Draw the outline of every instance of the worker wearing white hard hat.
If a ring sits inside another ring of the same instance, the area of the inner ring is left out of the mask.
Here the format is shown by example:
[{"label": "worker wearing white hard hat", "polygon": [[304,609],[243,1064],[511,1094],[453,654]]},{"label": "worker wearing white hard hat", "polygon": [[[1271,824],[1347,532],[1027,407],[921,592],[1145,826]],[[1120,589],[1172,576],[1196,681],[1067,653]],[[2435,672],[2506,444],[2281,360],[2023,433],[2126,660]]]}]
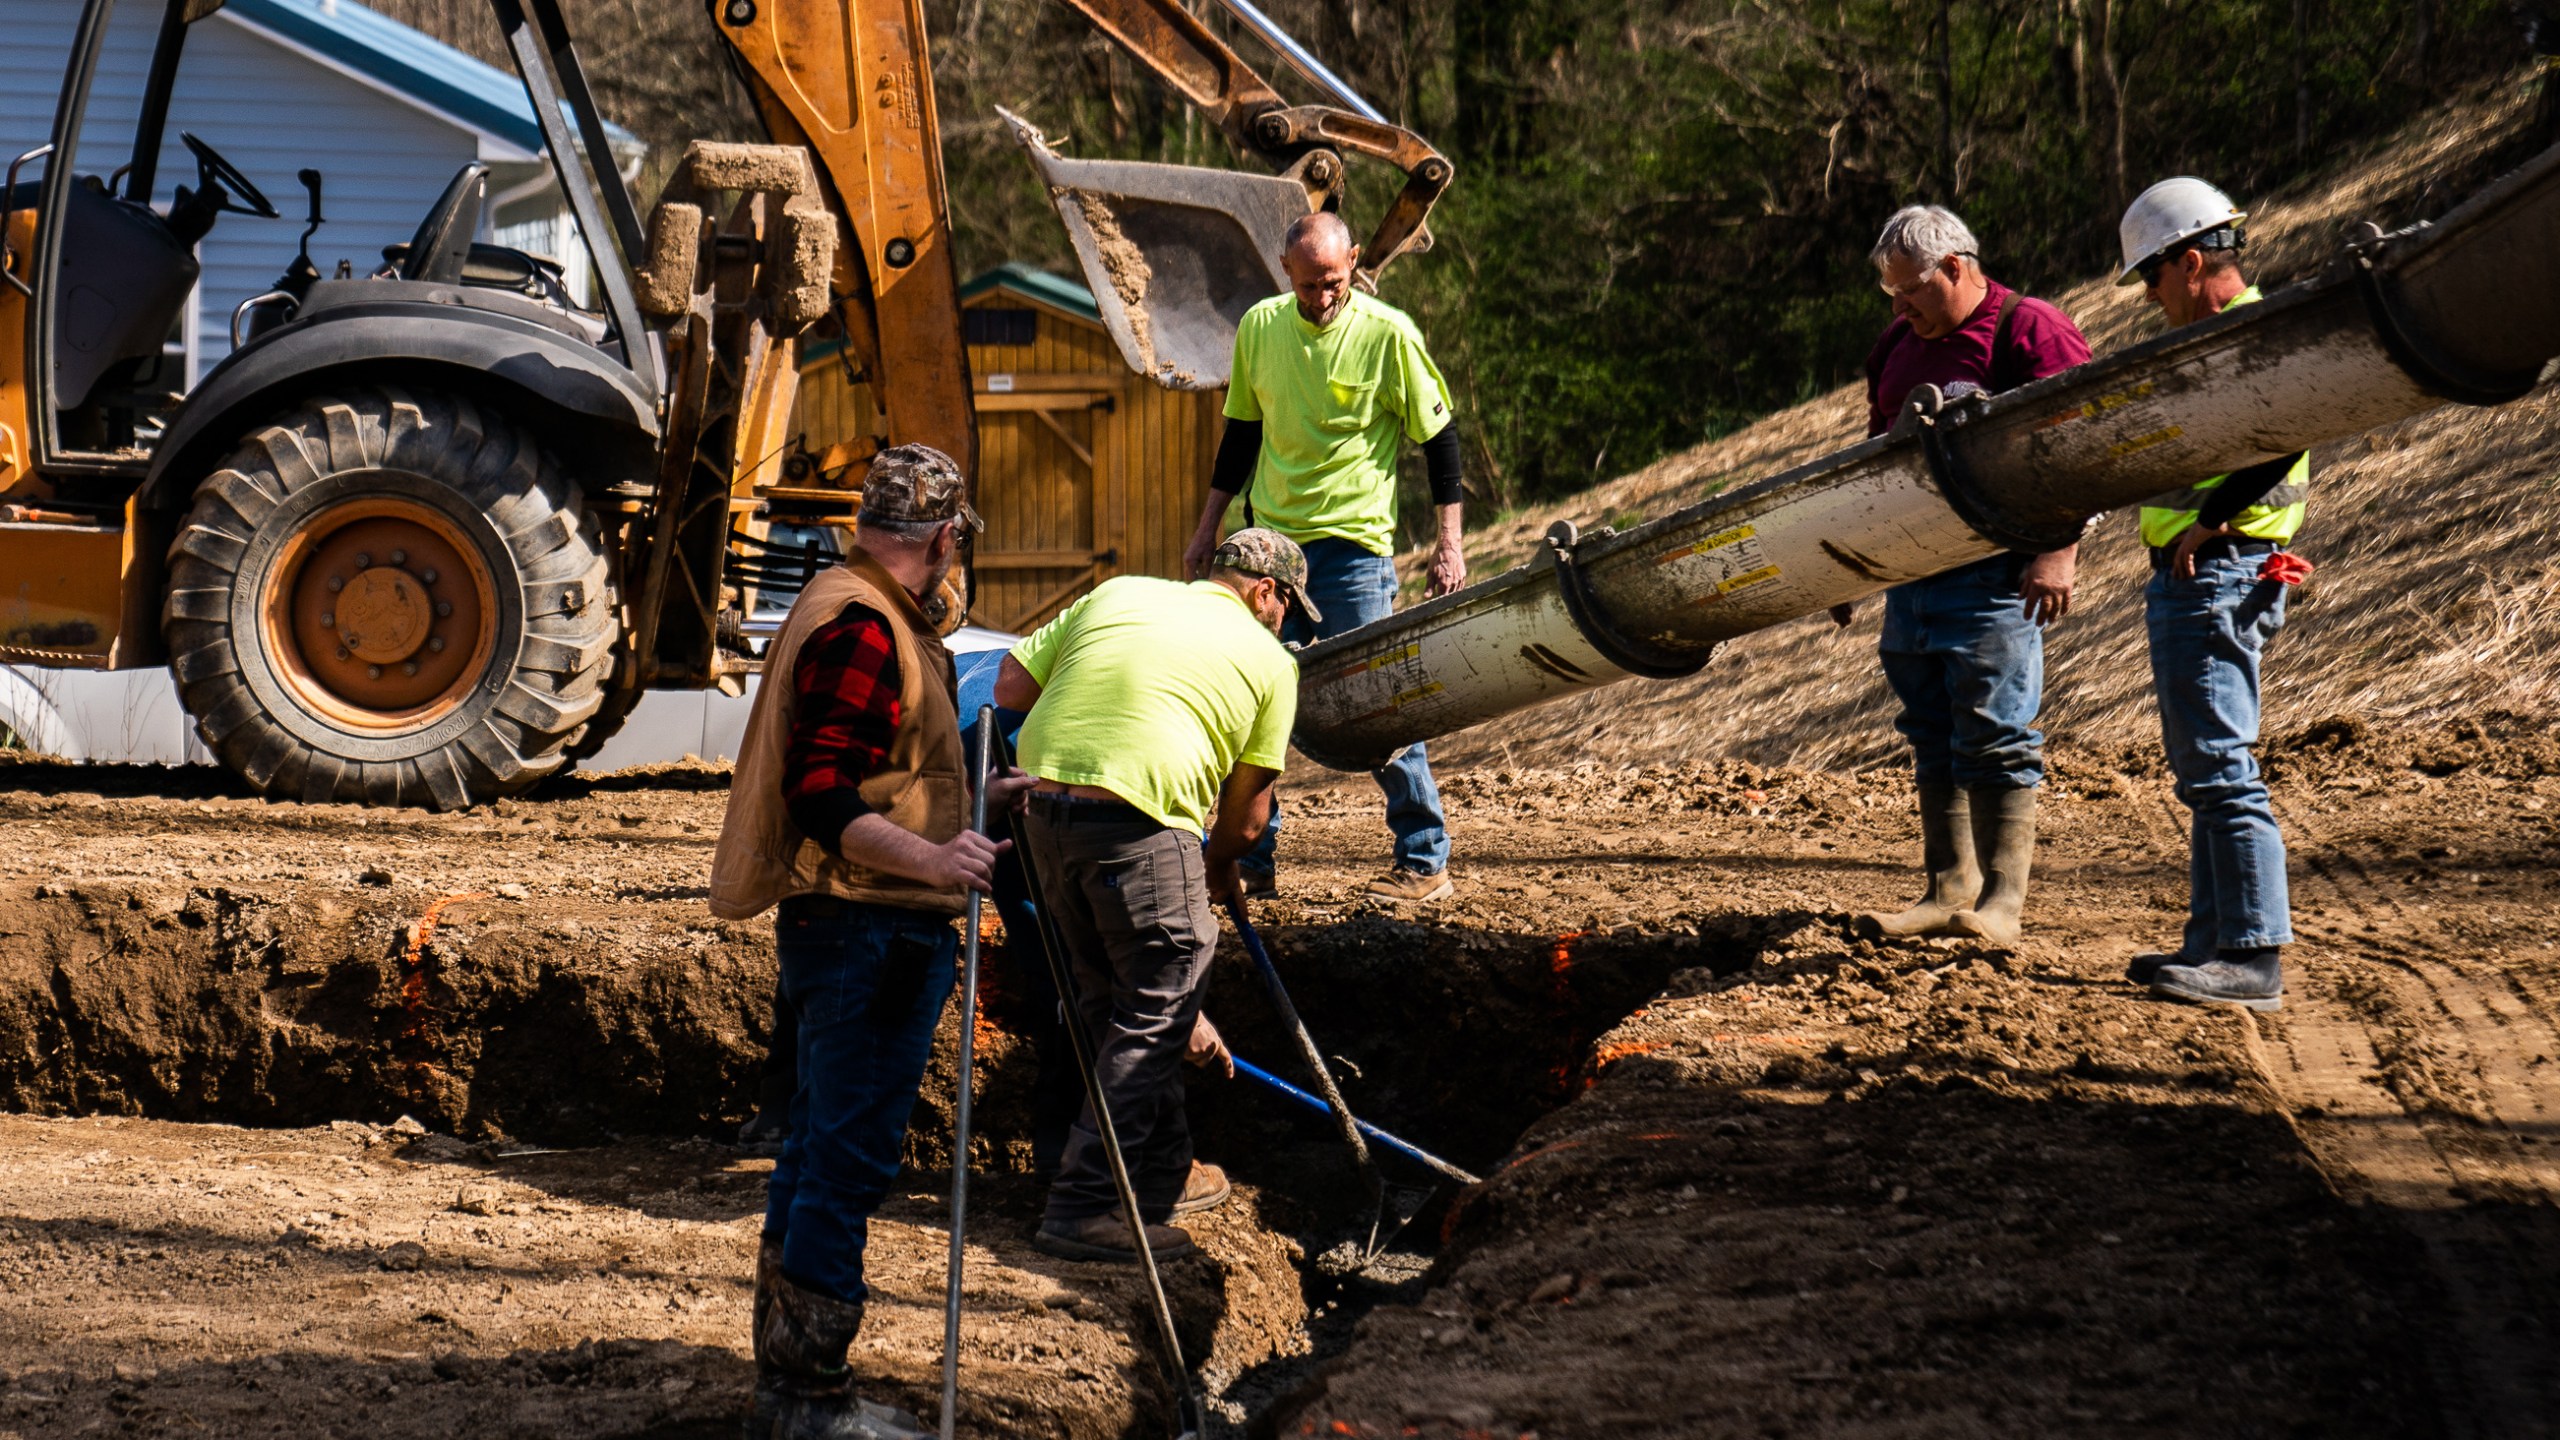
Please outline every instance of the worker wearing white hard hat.
[{"label": "worker wearing white hard hat", "polygon": [[[2288,587],[2309,572],[2287,549],[2303,523],[2309,476],[2308,453],[2295,453],[2155,496],[2140,508],[2140,526],[2154,569],[2146,594],[2146,625],[2164,741],[2180,800],[2191,810],[2190,908],[2179,948],[2135,956],[2127,975],[2168,998],[2277,1010],[2283,991],[2281,947],[2291,942],[2285,845],[2251,749],[2259,737],[2261,664],[2264,648],[2284,623]],[[2133,202],[2121,220],[2122,283],[2137,282],[2174,328],[2191,325],[2262,297],[2239,267],[2246,215],[2222,191],[2199,179],[2183,176],[2153,185]]]}]

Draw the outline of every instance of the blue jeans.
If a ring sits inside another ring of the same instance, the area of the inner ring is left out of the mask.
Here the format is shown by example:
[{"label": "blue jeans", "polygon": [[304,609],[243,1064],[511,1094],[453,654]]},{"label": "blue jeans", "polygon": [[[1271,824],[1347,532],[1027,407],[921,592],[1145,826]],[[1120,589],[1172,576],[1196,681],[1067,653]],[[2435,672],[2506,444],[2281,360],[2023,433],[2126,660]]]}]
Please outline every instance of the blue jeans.
[{"label": "blue jeans", "polygon": [[2191,810],[2190,907],[2180,953],[2192,961],[2210,960],[2216,950],[2281,946],[2292,942],[2284,844],[2251,748],[2259,737],[2261,656],[2265,645],[2283,625],[2287,587],[2256,577],[2264,556],[2242,555],[2197,561],[2194,581],[2175,580],[2166,569],[2155,571],[2146,591],[2146,620],[2157,701],[2177,798]]},{"label": "blue jeans", "polygon": [[799,897],[783,901],[775,922],[783,991],[796,1017],[797,1082],[782,1153],[770,1178],[764,1234],[782,1242],[783,1268],[792,1282],[849,1303],[865,1300],[861,1261],[869,1216],[880,1206],[901,1166],[903,1143],[941,1011],[955,983],[953,960],[958,937],[950,917],[886,906]]},{"label": "blue jeans", "polygon": [[2042,733],[2032,727],[2041,705],[2043,639],[2041,627],[2024,616],[2018,582],[2019,556],[2002,554],[1941,575],[1897,586],[1886,593],[1880,652],[1885,676],[1901,705],[1895,728],[1911,743],[1918,782],[1975,787],[2031,788],[2043,780]]},{"label": "blue jeans", "polygon": [[[1353,542],[1330,537],[1312,540],[1302,545],[1309,565],[1309,592],[1325,620],[1311,627],[1294,611],[1285,625],[1284,640],[1301,643],[1332,637],[1391,615],[1398,587],[1391,559],[1371,553]],[[1386,765],[1371,772],[1386,797],[1386,822],[1394,837],[1393,864],[1423,874],[1437,874],[1447,866],[1450,850],[1444,813],[1423,743],[1414,743]],[[1275,796],[1269,827],[1259,842],[1241,861],[1242,868],[1266,874],[1273,871],[1282,816]]]}]

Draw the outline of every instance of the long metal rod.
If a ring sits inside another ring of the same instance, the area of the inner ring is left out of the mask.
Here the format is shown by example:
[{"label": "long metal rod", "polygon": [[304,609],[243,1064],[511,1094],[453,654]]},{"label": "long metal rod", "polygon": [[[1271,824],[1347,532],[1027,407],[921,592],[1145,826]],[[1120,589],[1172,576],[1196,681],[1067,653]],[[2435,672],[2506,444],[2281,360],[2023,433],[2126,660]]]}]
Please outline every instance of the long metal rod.
[{"label": "long metal rod", "polygon": [[2319,276],[2218,316],[1999,396],[1944,401],[1927,386],[1891,432],[1620,533],[1556,528],[1546,553],[1495,578],[1300,651],[1299,748],[1335,769],[1372,769],[1405,746],[1635,675],[1664,679],[1698,670],[1722,642],[2005,551],[2052,550],[2075,540],[2091,516],[2454,402],[2494,405],[2524,395],[2560,348],[2560,147],[2552,148],[2433,223],[2353,242]]},{"label": "long metal rod", "polygon": [[[1470,1185],[1481,1183],[1480,1178],[1366,1121],[1354,1119],[1354,1123],[1364,1136],[1390,1151],[1403,1156],[1457,1182]],[[1319,1113],[1330,1113],[1332,1108],[1327,1102],[1241,1057],[1231,1057],[1239,1072],[1309,1109]]]},{"label": "long metal rod", "polygon": [[1271,47],[1291,68],[1344,107],[1380,124],[1393,124],[1316,57],[1249,0],[1217,0],[1224,9]]},{"label": "long metal rod", "polygon": [[[955,1130],[944,1340],[942,1409],[939,1423],[942,1440],[954,1440],[957,1414],[960,1314],[962,1308],[967,1189],[972,1121],[974,1045],[984,892],[971,889],[964,935],[957,1064]],[[972,792],[972,831],[986,833],[987,788],[994,731],[994,706],[982,706],[976,720],[976,745]]]},{"label": "long metal rod", "polygon": [[[631,259],[623,254],[618,232],[602,210],[603,185],[621,183],[609,152],[589,164],[562,115],[563,105],[547,53],[518,0],[490,0],[550,155],[552,166],[603,285],[609,315],[624,352],[624,362],[654,398],[663,392],[667,382],[638,307]],[[589,173],[600,168],[604,176]]]},{"label": "long metal rod", "polygon": [[1017,825],[1017,855],[1022,864],[1041,946],[1062,1008],[1062,1019],[1125,1217],[1157,1327],[1165,1373],[1178,1399],[1174,1440],[1198,1440],[1208,1434],[1205,1406],[1183,1355],[1170,1304],[1139,1213],[1133,1185],[1098,1076],[1094,1046],[1083,1025],[1075,983],[1032,849]]},{"label": "long metal rod", "polygon": [[1386,1213],[1386,1183],[1367,1145],[1360,1126],[1340,1092],[1321,1051],[1300,1016],[1262,940],[1250,922],[1241,897],[1229,897],[1227,911],[1248,954],[1258,970],[1275,1007],[1314,1077],[1339,1133],[1351,1151],[1357,1170],[1370,1189],[1374,1204],[1370,1242],[1372,1254],[1377,1248]]}]

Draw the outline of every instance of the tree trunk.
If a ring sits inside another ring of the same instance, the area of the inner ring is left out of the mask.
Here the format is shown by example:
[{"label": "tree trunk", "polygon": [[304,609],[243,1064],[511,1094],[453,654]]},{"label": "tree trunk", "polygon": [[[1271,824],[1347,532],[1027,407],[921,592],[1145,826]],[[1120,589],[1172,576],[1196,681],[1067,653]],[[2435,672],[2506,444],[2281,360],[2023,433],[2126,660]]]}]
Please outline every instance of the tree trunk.
[{"label": "tree trunk", "polygon": [[2090,122],[2090,108],[2086,71],[2086,44],[2079,0],[2054,0],[2051,47],[2057,102],[2084,133]]},{"label": "tree trunk", "polygon": [[2095,74],[2089,89],[2091,114],[2090,139],[2096,150],[2101,189],[2110,215],[2120,215],[2131,199],[2127,174],[2125,105],[2122,77],[2116,58],[2115,0],[2086,0],[2087,36]]},{"label": "tree trunk", "polygon": [[1953,130],[1955,99],[1953,91],[1951,28],[1952,0],[1938,0],[1933,36],[1933,64],[1938,105],[1937,160],[1940,193],[1951,203],[1958,198],[1960,189]]},{"label": "tree trunk", "polygon": [[2292,66],[2295,89],[2295,110],[2294,162],[2299,166],[2307,161],[2312,135],[2312,101],[2309,74],[2308,0],[2293,0]]}]

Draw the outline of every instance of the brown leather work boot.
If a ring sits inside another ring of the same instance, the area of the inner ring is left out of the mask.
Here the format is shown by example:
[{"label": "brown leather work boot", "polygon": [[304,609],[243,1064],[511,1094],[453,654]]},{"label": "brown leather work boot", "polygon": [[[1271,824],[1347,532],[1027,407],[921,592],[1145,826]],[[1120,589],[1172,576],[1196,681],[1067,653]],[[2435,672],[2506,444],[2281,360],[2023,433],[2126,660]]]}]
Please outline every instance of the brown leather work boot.
[{"label": "brown leather work boot", "polygon": [[1177,1217],[1213,1209],[1229,1198],[1233,1187],[1222,1167],[1194,1160],[1182,1192],[1171,1208],[1172,1216]]},{"label": "brown leather work boot", "polygon": [[[1033,1237],[1034,1248],[1061,1258],[1129,1264],[1137,1264],[1137,1254],[1131,1243],[1128,1222],[1116,1212],[1069,1221],[1045,1221]],[[1159,1262],[1193,1254],[1196,1248],[1187,1232],[1171,1225],[1146,1225],[1147,1245]]]},{"label": "brown leather work boot", "polygon": [[1951,933],[1950,924],[1958,912],[1975,903],[1982,885],[1971,826],[1971,803],[1967,792],[1949,783],[1925,782],[1918,786],[1927,888],[1919,903],[1899,913],[1871,912],[1858,915],[1853,923],[1858,933],[1872,938],[1925,936]]},{"label": "brown leather work boot", "polygon": [[1399,866],[1367,884],[1367,895],[1401,903],[1427,903],[1446,899],[1454,893],[1454,883],[1446,870],[1428,875]]}]

